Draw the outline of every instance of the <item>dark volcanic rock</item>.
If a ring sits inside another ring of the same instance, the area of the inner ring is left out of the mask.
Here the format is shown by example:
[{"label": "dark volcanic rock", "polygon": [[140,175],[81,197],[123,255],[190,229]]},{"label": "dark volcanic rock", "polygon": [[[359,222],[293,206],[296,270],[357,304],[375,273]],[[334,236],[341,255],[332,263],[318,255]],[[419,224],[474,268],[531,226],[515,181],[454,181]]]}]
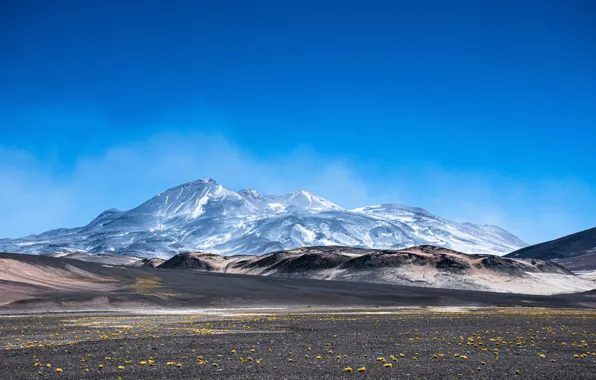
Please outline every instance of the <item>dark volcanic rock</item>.
[{"label": "dark volcanic rock", "polygon": [[159,264],[159,268],[172,269],[193,269],[207,271],[211,271],[216,270],[214,266],[202,258],[206,256],[211,254],[199,254],[187,252],[186,253],[182,253],[175,256],[160,265]]},{"label": "dark volcanic rock", "polygon": [[353,258],[347,261],[340,266],[339,269],[345,269],[358,270],[374,268],[395,267],[400,267],[407,264],[423,265],[427,264],[427,260],[423,257],[419,255],[407,252],[408,253],[394,252],[384,252],[369,254]]},{"label": "dark volcanic rock", "polygon": [[280,251],[278,252],[274,252],[270,254],[264,255],[258,260],[250,262],[242,261],[246,263],[243,268],[263,268],[271,266],[276,264],[287,258],[288,254],[286,251]]},{"label": "dark volcanic rock", "polygon": [[322,254],[313,253],[309,254],[304,254],[297,257],[287,258],[279,262],[271,267],[271,270],[276,270],[283,273],[301,272],[314,270],[329,269],[337,267],[348,260],[346,256],[335,254],[326,253]]},{"label": "dark volcanic rock", "polygon": [[501,258],[496,256],[488,256],[480,261],[477,265],[478,267],[482,267],[498,272],[503,273],[514,276],[523,276],[526,271],[526,266],[523,264],[514,260]]},{"label": "dark volcanic rock", "polygon": [[456,273],[460,273],[468,271],[471,267],[470,264],[462,260],[458,260],[456,257],[444,255],[440,255],[438,260],[435,264],[436,268],[443,272]]}]

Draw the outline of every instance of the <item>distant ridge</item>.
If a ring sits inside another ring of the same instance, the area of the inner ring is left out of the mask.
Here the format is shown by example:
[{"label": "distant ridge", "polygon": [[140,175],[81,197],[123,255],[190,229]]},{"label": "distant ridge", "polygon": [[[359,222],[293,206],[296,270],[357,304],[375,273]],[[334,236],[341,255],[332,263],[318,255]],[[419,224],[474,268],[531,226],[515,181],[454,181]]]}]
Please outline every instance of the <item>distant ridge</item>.
[{"label": "distant ridge", "polygon": [[585,270],[596,270],[596,227],[589,229],[553,240],[523,248],[506,255],[506,257],[519,258],[532,258],[550,260],[555,260],[570,269],[578,271]]},{"label": "distant ridge", "polygon": [[510,253],[505,256],[509,257],[529,258],[550,259],[563,259],[583,255],[592,251],[596,251],[596,227],[569,235],[553,240],[526,247]]}]

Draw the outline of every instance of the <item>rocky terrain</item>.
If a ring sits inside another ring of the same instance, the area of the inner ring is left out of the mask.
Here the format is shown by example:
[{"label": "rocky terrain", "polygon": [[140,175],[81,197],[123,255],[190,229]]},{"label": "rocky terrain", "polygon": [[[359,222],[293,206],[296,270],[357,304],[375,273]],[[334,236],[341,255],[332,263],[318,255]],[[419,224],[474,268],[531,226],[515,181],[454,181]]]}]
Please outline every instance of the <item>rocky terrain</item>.
[{"label": "rocky terrain", "polygon": [[596,282],[580,278],[564,267],[551,261],[532,259],[517,259],[505,258],[492,255],[468,255],[455,251],[433,246],[421,246],[398,250],[385,250],[363,249],[331,246],[302,248],[276,252],[260,256],[225,256],[203,253],[182,253],[161,264],[158,268],[173,269],[190,269],[198,271],[247,274],[269,276],[367,282],[441,288],[520,293],[545,294],[568,293],[590,290],[596,288]]},{"label": "rocky terrain", "polygon": [[102,213],[86,226],[68,229],[62,228],[18,239],[0,239],[0,251],[17,253],[40,254],[86,253],[168,259],[181,252],[200,251],[226,255],[243,254],[253,255],[308,246],[335,245],[383,249],[397,249],[420,245],[433,245],[464,252],[502,255],[527,245],[518,238],[497,226],[455,222],[438,217],[423,209],[396,204],[386,204],[348,210],[306,191],[298,191],[283,195],[266,195],[253,190],[233,191],[208,178],[191,182],[166,190],[131,210],[110,209]]},{"label": "rocky terrain", "polygon": [[559,379],[592,380],[596,371],[595,335],[596,314],[594,310],[514,308],[314,308],[288,310],[221,310],[210,313],[176,314],[48,314],[0,318],[0,378],[5,379],[154,379],[397,379]]}]

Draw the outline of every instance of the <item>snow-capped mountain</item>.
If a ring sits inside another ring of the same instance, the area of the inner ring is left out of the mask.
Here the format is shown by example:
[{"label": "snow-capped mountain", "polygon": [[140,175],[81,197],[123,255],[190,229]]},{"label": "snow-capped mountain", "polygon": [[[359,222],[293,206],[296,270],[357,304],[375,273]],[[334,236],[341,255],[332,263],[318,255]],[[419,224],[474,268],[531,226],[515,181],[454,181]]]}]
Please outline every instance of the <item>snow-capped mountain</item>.
[{"label": "snow-capped mountain", "polygon": [[60,252],[110,253],[114,254],[168,258],[178,253],[188,251],[202,251],[223,254],[258,254],[307,246],[338,245],[371,248],[401,248],[428,244],[470,253],[485,253],[502,255],[528,245],[510,233],[496,226],[452,222],[435,216],[425,210],[396,204],[389,204],[348,210],[306,191],[298,191],[284,195],[265,195],[253,190],[233,191],[208,178],[177,186],[159,194],[137,207],[127,211],[112,209],[103,212],[86,226],[70,229],[59,229],[18,239],[0,239],[0,251],[20,253],[41,254]]}]

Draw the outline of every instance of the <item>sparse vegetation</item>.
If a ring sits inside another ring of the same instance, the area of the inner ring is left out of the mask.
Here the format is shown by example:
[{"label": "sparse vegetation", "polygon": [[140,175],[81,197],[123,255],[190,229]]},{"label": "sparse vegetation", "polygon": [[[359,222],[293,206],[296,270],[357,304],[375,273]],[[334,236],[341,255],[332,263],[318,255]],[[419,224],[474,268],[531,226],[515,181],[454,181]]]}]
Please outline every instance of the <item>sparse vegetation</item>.
[{"label": "sparse vegetation", "polygon": [[[263,378],[300,378],[300,373],[308,373],[308,377],[325,377],[358,376],[362,373],[371,378],[396,377],[403,372],[426,378],[438,376],[448,368],[459,378],[481,376],[501,378],[512,376],[554,376],[565,379],[570,374],[592,373],[596,368],[596,312],[582,310],[520,309],[497,308],[476,311],[400,310],[370,309],[302,314],[285,313],[244,315],[154,315],[76,316],[68,317],[34,316],[17,319],[0,317],[0,361],[35,378],[51,372],[70,378],[102,373],[102,376],[144,378],[158,377],[195,378],[198,373],[209,378],[225,378],[238,374]],[[21,359],[24,350],[33,356],[28,365],[24,366]],[[532,373],[525,373],[526,368],[532,368]],[[177,371],[175,375],[163,371]]]}]

